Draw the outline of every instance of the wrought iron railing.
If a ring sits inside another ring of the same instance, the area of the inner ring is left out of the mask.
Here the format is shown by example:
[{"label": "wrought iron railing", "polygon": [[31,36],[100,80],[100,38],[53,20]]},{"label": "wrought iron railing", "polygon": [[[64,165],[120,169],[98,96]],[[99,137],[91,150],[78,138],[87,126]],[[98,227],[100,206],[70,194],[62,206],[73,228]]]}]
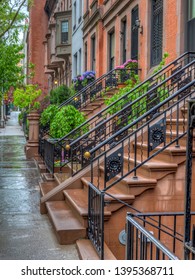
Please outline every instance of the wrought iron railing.
[{"label": "wrought iron railing", "polygon": [[[96,99],[105,95],[106,91],[117,87],[120,83],[124,83],[129,79],[134,77],[134,75],[138,73],[138,69],[132,68],[134,69],[115,69],[103,75],[94,81],[85,86],[84,88],[79,91],[73,96],[72,96],[57,107],[60,109],[64,106],[69,105],[73,105],[76,109],[80,110],[85,108],[89,104]],[[39,152],[43,159],[44,157],[44,147],[43,142],[44,144],[43,138],[47,138],[51,139],[53,137],[49,133],[49,126],[42,127],[40,123],[39,142]],[[69,134],[69,139],[68,143],[78,135],[78,131],[73,130],[76,132],[72,132],[73,136]],[[79,130],[79,136],[83,132],[83,128],[81,126]],[[61,144],[59,139],[59,146],[63,146],[63,140]],[[90,121],[86,123],[92,123]]]},{"label": "wrought iron railing", "polygon": [[[92,148],[97,146],[112,135],[113,135],[123,127],[135,120],[153,107],[161,101],[167,98],[171,94],[173,95],[176,91],[184,85],[189,83],[192,79],[194,74],[194,53],[186,53],[178,59],[171,63],[162,70],[144,82],[139,85],[112,104],[101,111],[75,130],[74,130],[63,138],[55,142],[55,149],[62,166],[68,162],[71,162],[72,176],[89,164],[89,160],[85,151],[88,151]],[[114,138],[111,138],[111,141],[106,143],[110,146],[114,145],[127,135],[127,130]],[[156,113],[154,109],[148,117],[151,118]],[[90,125],[90,131],[86,133],[82,132]],[[111,113],[116,111],[116,113],[112,114]],[[123,100],[127,103],[125,105]]]},{"label": "wrought iron railing", "polygon": [[[193,77],[191,82],[148,111],[141,116],[139,118],[117,132],[97,146],[89,151],[90,156],[91,170],[95,167],[104,170],[103,185],[101,179],[101,188],[102,186],[106,191],[129,175],[131,175],[135,178],[140,167],[153,158],[172,145],[179,148],[183,138],[187,132],[187,118],[184,112],[180,113],[186,104],[188,99],[195,96],[195,77],[193,72]],[[126,133],[129,134],[119,141],[116,140],[121,138],[120,136]],[[100,189],[100,179],[94,183]],[[91,181],[93,184],[93,172],[91,175]],[[110,147],[110,143],[114,143],[116,144]]]},{"label": "wrought iron railing", "polygon": [[[126,258],[129,260],[149,260],[184,259],[184,251],[185,250],[183,230],[184,228],[184,212],[176,212],[174,213],[140,213],[136,214],[130,213],[127,214],[126,239]],[[193,247],[189,245],[189,249],[192,253],[191,258],[192,260],[194,257]],[[195,212],[191,212],[191,215],[195,221]]]},{"label": "wrought iron railing", "polygon": [[[117,131],[141,115],[171,94],[172,94],[185,83],[191,82],[191,75],[190,73],[194,71],[194,63],[195,53],[186,53],[168,65],[163,69],[139,85],[109,106],[102,110],[87,121],[64,137],[55,142],[55,151],[56,159],[60,161],[62,166],[69,161],[72,165],[72,176],[88,164],[88,160],[84,156],[84,152],[97,145],[112,135]],[[89,132],[85,133],[87,128],[90,128]],[[45,160],[47,166],[47,154]],[[50,145],[54,145],[53,141]],[[123,100],[127,103],[125,105]]]},{"label": "wrought iron railing", "polygon": [[[140,117],[135,121],[120,130],[112,136],[94,148],[89,151],[91,164],[91,177],[89,180],[97,189],[107,193],[110,189],[129,175],[136,179],[140,168],[140,167],[163,151],[168,147],[172,145],[179,148],[183,137],[187,134],[187,118],[185,112],[186,103],[188,99],[195,96],[195,72],[193,72],[192,82],[183,87],[173,94]],[[124,131],[128,131],[128,135],[118,142],[116,146],[109,147],[111,142],[120,136],[120,134],[124,135]],[[97,172],[96,176],[94,176],[94,168],[96,168]],[[125,160],[127,164],[123,164]],[[173,129],[175,126],[175,132]],[[104,171],[102,176],[102,171]]]},{"label": "wrought iron railing", "polygon": [[132,69],[114,69],[103,75],[86,86],[73,96],[71,97],[60,105],[59,108],[60,108],[66,105],[72,105],[79,110],[86,107],[88,104],[97,99],[97,98],[102,96],[102,92],[105,92],[106,88],[110,89],[114,88],[118,86],[118,84],[123,83],[129,79],[131,79],[138,71],[137,67]]},{"label": "wrought iron railing", "polygon": [[100,259],[104,259],[104,193],[99,190],[91,184],[90,185],[88,193],[88,237],[92,242],[92,244],[94,244],[96,250],[100,258]]}]

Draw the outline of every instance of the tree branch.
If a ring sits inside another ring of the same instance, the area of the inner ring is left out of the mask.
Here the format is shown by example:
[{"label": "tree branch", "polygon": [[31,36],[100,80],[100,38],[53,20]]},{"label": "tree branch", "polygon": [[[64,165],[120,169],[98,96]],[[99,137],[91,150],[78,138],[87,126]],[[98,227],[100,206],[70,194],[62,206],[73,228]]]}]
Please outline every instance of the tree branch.
[{"label": "tree branch", "polygon": [[[13,25],[21,9],[26,1],[27,0],[23,0],[19,6],[14,16],[11,21],[8,25],[6,29],[1,33],[0,34],[0,38],[2,38],[6,33],[7,32],[10,30]],[[0,3],[4,1],[0,0]]]}]

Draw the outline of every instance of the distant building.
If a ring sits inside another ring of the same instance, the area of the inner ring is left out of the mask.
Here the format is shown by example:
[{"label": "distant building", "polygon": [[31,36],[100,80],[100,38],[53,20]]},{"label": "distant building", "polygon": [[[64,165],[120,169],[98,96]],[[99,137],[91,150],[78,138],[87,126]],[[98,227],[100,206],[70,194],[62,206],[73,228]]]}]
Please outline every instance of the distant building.
[{"label": "distant building", "polygon": [[83,29],[83,6],[84,0],[77,0],[73,2],[72,11],[72,78],[73,78],[78,75],[83,73]]},{"label": "distant building", "polygon": [[169,54],[167,62],[171,61],[186,51],[195,51],[195,0],[184,1],[180,0],[90,0],[83,1],[81,0],[46,0],[44,1],[34,0],[34,4],[30,12],[30,19],[28,39],[28,61],[35,64],[35,76],[32,80],[48,86],[50,89],[61,84],[70,85],[73,77],[87,70],[94,70],[97,77],[101,76],[117,66],[122,64],[129,59],[134,59],[138,60],[140,71],[140,76],[142,80],[151,74],[156,66],[160,63],[165,52]]}]

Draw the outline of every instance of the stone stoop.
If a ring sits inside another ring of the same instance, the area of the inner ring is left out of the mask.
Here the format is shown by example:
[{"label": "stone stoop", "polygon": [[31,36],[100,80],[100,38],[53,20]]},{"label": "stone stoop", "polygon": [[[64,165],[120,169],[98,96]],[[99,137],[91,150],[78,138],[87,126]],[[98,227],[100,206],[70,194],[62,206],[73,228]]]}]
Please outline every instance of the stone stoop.
[{"label": "stone stoop", "polygon": [[[79,256],[80,260],[100,260],[100,258],[92,244],[90,240],[88,239],[80,239],[76,241],[76,246]],[[106,244],[105,242],[104,244],[104,259],[107,260],[116,260],[116,258],[115,257]]]},{"label": "stone stoop", "polygon": [[49,201],[45,203],[48,211],[48,215],[54,228],[57,238],[60,244],[63,245],[71,244],[75,243],[78,239],[87,237],[86,236],[86,229],[78,220],[72,211],[65,202],[66,201]]},{"label": "stone stoop", "polygon": [[104,107],[105,107],[105,105],[104,101],[108,98],[113,96],[119,90],[117,87],[112,89],[102,94],[104,95],[98,97],[93,101],[90,102],[86,107],[81,109],[81,113],[82,111],[88,120],[90,118]]}]

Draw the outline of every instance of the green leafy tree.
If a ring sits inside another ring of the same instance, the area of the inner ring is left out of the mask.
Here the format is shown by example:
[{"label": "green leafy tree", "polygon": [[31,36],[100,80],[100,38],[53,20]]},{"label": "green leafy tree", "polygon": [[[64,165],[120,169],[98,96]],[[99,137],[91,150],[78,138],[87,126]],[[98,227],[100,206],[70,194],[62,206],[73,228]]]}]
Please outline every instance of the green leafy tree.
[{"label": "green leafy tree", "polygon": [[39,89],[37,85],[30,84],[25,86],[24,86],[15,90],[13,94],[14,98],[14,105],[20,107],[18,108],[23,109],[27,112],[30,112],[39,108],[40,106],[40,102],[36,101],[37,99],[42,93],[41,89]]},{"label": "green leafy tree", "polygon": [[0,38],[6,38],[14,34],[15,37],[17,37],[20,31],[24,26],[24,19],[26,15],[23,8],[27,6],[32,4],[32,0],[0,0]]},{"label": "green leafy tree", "polygon": [[15,43],[11,44],[8,44],[4,41],[0,41],[0,96],[2,97],[3,94],[7,92],[10,88],[11,87],[16,87],[23,83],[24,75],[23,77],[22,71],[22,67],[18,65],[20,61],[23,57],[24,56],[21,51],[22,51],[22,46]]}]

